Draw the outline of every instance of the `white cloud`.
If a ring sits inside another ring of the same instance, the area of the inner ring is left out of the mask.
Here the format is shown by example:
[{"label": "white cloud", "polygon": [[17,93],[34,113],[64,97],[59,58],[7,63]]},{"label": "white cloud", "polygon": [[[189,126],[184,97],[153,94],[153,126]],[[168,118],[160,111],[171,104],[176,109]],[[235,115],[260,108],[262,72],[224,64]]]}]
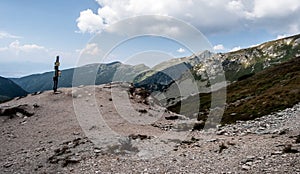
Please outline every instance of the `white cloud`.
[{"label": "white cloud", "polygon": [[100,47],[99,49],[98,44],[94,43],[90,43],[88,44],[87,44],[85,48],[81,50],[78,51],[80,52],[78,53],[87,55],[92,56],[98,56],[102,53]]},{"label": "white cloud", "polygon": [[[156,1],[155,3],[151,0],[116,0],[112,1],[108,0],[97,0],[101,7],[98,9],[97,13],[94,13],[90,10],[82,11],[77,21],[78,28],[83,32],[88,32],[93,33],[100,30],[104,29],[108,25],[112,24],[126,18],[143,15],[154,15],[171,16],[182,20],[192,24],[197,27],[201,27],[205,26],[209,28],[209,29],[215,27],[212,25],[221,25],[223,26],[238,20],[235,13],[223,7],[225,7],[231,1],[227,0],[226,1],[212,0],[207,1],[203,0],[190,0],[186,1],[178,0],[172,0]],[[130,26],[133,27],[141,27],[139,26]]]},{"label": "white cloud", "polygon": [[228,52],[232,52],[240,50],[241,48],[242,47],[238,46],[233,48]]},{"label": "white cloud", "polygon": [[180,47],[177,51],[177,52],[182,53],[186,52],[185,51],[185,49],[181,48]]},{"label": "white cloud", "polygon": [[289,35],[284,34],[282,35],[277,35],[276,39],[281,39],[287,37]]},{"label": "white cloud", "polygon": [[[300,6],[300,0],[263,0],[256,0],[252,1],[246,0],[188,0],[184,1],[180,0],[171,0],[157,1],[153,2],[153,0],[113,0],[96,0],[99,4],[100,7],[96,13],[91,10],[82,11],[77,21],[77,25],[80,31],[83,32],[94,33],[102,30],[106,27],[123,19],[143,15],[156,15],[171,16],[177,18],[193,25],[206,34],[214,33],[224,31],[234,31],[240,28],[263,28],[271,32],[276,33],[291,32],[295,33],[295,31],[299,32]],[[138,28],[142,26],[128,26],[126,27]],[[153,25],[152,29],[156,29],[161,27],[155,28]]]},{"label": "white cloud", "polygon": [[[296,34],[300,32],[299,24],[300,20],[300,0],[275,0],[277,1],[269,0],[263,0],[265,1],[257,0],[253,1],[253,8],[252,8],[246,12],[246,19],[250,19],[248,23],[252,28],[262,28],[268,31],[273,34],[281,34],[283,33],[287,35],[291,35]],[[252,26],[251,24],[252,21]]]},{"label": "white cloud", "polygon": [[13,35],[4,31],[0,31],[0,39],[6,38],[15,39],[22,38],[19,36]]},{"label": "white cloud", "polygon": [[[23,76],[29,74],[40,72],[53,70],[53,63],[55,60],[55,58],[58,54],[61,58],[61,68],[63,69],[67,68],[74,67],[75,63],[75,58],[79,57],[78,53],[72,52],[68,52],[56,50],[50,48],[46,48],[37,44],[25,44],[17,40],[16,40],[3,47],[0,47],[0,65],[9,65],[9,67],[4,67],[8,70],[12,72],[15,70],[20,70],[20,73],[14,74],[10,74],[10,76],[16,76],[14,75]],[[5,70],[2,70],[1,72],[3,74]]]},{"label": "white cloud", "polygon": [[275,0],[277,1],[271,0],[255,0],[254,3],[254,7],[252,11],[253,12],[249,12],[249,17],[256,18],[261,18],[268,17],[273,18],[277,17],[288,16],[296,12],[300,9],[300,5],[299,0]]},{"label": "white cloud", "polygon": [[9,45],[8,49],[9,48],[11,50],[16,51],[14,52],[19,53],[19,51],[27,52],[40,51],[46,51],[45,47],[34,44],[27,44],[21,45],[19,41],[17,40],[13,42]]},{"label": "white cloud", "polygon": [[217,44],[219,45],[216,45],[212,48],[216,51],[221,51],[225,50],[224,46],[221,44]]},{"label": "white cloud", "polygon": [[89,9],[81,12],[80,13],[80,17],[76,20],[77,22],[77,26],[81,32],[87,32],[94,33],[99,31],[104,28],[105,24],[103,24],[104,22],[102,17],[98,15],[93,13],[92,10]]},{"label": "white cloud", "polygon": [[46,56],[49,54],[49,50],[42,46],[40,46],[36,44],[21,44],[17,39],[6,46],[1,48],[0,49],[0,57],[3,58],[1,61],[13,61],[17,60],[28,61],[37,61],[42,62],[44,61],[40,58]]}]

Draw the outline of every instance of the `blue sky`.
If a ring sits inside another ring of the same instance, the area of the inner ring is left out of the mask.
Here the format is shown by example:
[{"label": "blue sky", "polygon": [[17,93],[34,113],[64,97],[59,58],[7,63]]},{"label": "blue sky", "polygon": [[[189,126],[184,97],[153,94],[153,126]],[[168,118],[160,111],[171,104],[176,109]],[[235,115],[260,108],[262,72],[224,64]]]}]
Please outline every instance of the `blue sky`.
[{"label": "blue sky", "polygon": [[[147,15],[159,15],[165,17],[170,17],[190,25],[201,32],[208,40],[212,49],[216,52],[225,52],[255,45],[271,40],[299,33],[300,29],[300,2],[296,0],[194,0],[164,0],[160,1],[144,0],[55,0],[49,1],[31,0],[1,0],[0,5],[0,76],[11,77],[18,77],[34,73],[39,73],[52,70],[55,56],[60,55],[62,60],[61,69],[77,66],[78,59],[85,59],[84,53],[95,58],[91,61],[90,57],[86,57],[85,63],[101,62],[104,53],[109,50],[104,43],[92,44],[94,36],[107,34],[112,37],[107,37],[105,41],[107,44],[114,36],[120,40],[126,38],[119,35],[121,31],[142,33],[146,31],[179,38],[187,29],[176,26],[176,22],[166,25],[148,20],[137,22],[130,25],[125,25],[119,22],[136,16]],[[138,37],[124,42],[112,51],[107,61],[119,60],[132,63],[128,58],[140,53],[142,58],[143,52],[156,51],[169,58],[186,56],[192,54],[188,47],[175,39],[158,37]],[[148,63],[152,61],[149,65],[153,65],[153,60],[148,59]],[[191,36],[185,35],[185,38],[192,38]],[[163,24],[168,23],[166,18]],[[114,30],[113,26],[119,28]],[[159,62],[156,57],[155,62]]]}]

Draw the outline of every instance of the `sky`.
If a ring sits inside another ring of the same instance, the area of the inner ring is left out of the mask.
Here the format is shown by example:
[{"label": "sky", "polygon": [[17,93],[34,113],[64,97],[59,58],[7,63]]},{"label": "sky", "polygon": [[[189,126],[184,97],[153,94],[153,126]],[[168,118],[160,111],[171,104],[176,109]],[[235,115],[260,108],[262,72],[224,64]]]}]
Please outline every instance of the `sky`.
[{"label": "sky", "polygon": [[[300,33],[300,0],[294,0],[183,0],[163,0],[159,1],[149,0],[53,0],[49,1],[31,0],[1,0],[0,8],[0,76],[9,77],[19,77],[35,73],[40,73],[52,70],[56,55],[61,57],[61,69],[69,68],[90,63],[118,61],[133,64],[143,63],[149,66],[153,66],[157,63],[171,58],[187,56],[207,49],[217,52],[226,52],[253,46],[264,42]],[[150,53],[154,53],[152,59]]]}]

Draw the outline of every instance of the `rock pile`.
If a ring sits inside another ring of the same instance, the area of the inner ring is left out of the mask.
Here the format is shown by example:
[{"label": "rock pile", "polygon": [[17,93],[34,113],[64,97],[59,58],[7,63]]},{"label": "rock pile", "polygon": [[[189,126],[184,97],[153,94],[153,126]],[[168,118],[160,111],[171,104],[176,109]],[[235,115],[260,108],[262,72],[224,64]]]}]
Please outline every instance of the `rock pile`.
[{"label": "rock pile", "polygon": [[217,134],[220,135],[234,136],[235,135],[258,134],[258,135],[263,134],[280,134],[278,135],[286,134],[291,128],[289,124],[291,119],[292,120],[296,120],[299,115],[300,109],[300,104],[296,104],[293,108],[288,108],[280,112],[279,112],[259,118],[253,120],[245,121],[237,121],[236,124],[226,125],[222,127],[219,127]]},{"label": "rock pile", "polygon": [[25,104],[24,105],[12,106],[4,107],[0,108],[0,116],[9,116],[11,118],[15,117],[13,116],[18,116],[22,117],[26,116],[29,117],[33,115],[34,115],[33,108],[35,108],[39,106],[35,104],[31,107],[29,105]]}]

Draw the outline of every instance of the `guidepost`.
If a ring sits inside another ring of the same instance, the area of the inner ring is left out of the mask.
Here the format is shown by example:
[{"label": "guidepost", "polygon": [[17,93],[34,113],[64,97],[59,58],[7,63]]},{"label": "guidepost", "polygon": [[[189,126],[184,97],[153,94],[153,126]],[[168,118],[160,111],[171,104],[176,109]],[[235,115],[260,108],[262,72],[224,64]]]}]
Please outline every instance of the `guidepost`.
[{"label": "guidepost", "polygon": [[60,72],[59,68],[60,64],[59,59],[59,55],[58,57],[57,55],[56,60],[54,64],[54,68],[55,72],[53,73],[55,73],[53,79],[54,85],[53,87],[54,93],[57,92],[58,82],[58,77],[60,76]]}]

